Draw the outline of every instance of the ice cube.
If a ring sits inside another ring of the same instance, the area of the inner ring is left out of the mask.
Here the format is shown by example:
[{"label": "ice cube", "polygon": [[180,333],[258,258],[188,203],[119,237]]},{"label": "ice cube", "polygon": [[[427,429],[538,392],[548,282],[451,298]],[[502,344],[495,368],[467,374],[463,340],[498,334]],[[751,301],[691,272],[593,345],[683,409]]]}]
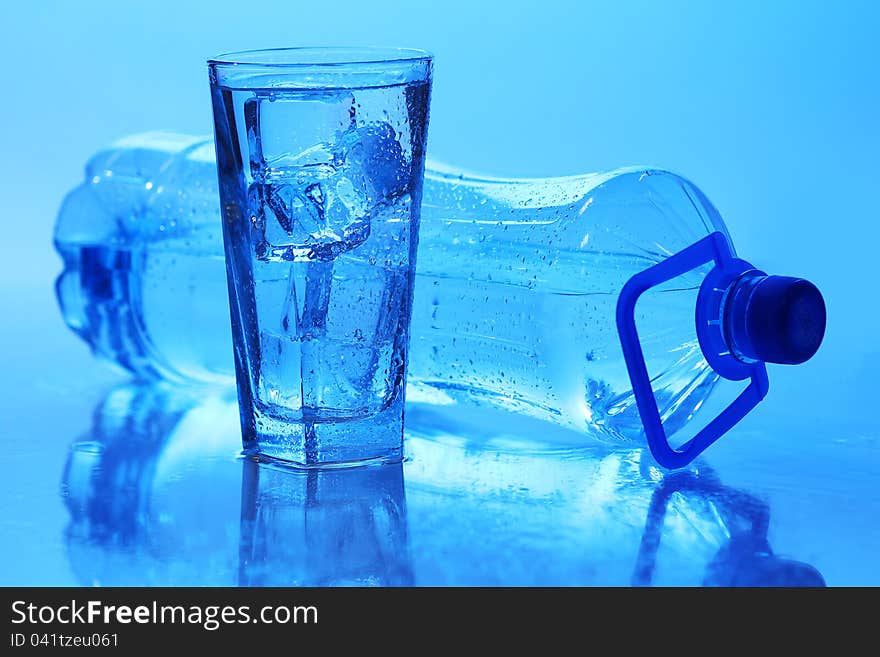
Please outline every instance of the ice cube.
[{"label": "ice cube", "polygon": [[365,242],[370,237],[372,216],[406,194],[409,180],[409,166],[395,130],[387,122],[373,122],[357,125],[351,115],[347,115],[347,123],[335,120],[346,104],[325,99],[309,100],[293,95],[259,94],[246,102],[244,111],[252,182],[248,192],[257,258],[268,260],[331,260]]},{"label": "ice cube", "polygon": [[370,235],[369,205],[363,193],[345,176],[345,172],[325,163],[301,168],[293,175],[281,180],[275,178],[272,182],[252,184],[248,195],[254,226],[257,257],[263,259],[300,260],[328,260],[363,243]]},{"label": "ice cube", "polygon": [[302,164],[330,161],[332,155],[328,149],[328,142],[334,142],[336,133],[349,125],[348,102],[338,95],[318,96],[312,95],[306,96],[293,92],[261,91],[244,102],[244,118],[248,147],[248,159],[252,178],[257,181],[274,172],[281,174],[288,165],[295,167],[297,159]]},{"label": "ice cube", "polygon": [[372,204],[389,203],[407,192],[410,176],[410,167],[394,128],[388,122],[371,122],[364,125],[351,127],[339,138],[336,154],[354,173],[362,182],[369,195]]}]

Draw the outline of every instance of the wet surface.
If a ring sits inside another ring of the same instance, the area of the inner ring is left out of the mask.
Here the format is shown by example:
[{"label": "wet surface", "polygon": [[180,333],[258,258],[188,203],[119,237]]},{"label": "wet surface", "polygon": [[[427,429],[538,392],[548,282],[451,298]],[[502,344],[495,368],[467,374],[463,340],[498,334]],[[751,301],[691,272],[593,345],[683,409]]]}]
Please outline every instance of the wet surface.
[{"label": "wet surface", "polygon": [[45,288],[4,292],[6,307],[29,308],[14,322],[4,323],[3,433],[0,585],[46,585],[662,585],[737,584],[754,585],[879,584],[880,499],[875,476],[880,457],[876,428],[855,418],[844,428],[837,422],[788,417],[772,409],[742,424],[689,471],[665,475],[640,448],[547,446],[544,425],[500,417],[482,425],[479,416],[414,407],[408,408],[407,459],[403,465],[305,473],[287,471],[241,458],[236,405],[228,394],[139,385],[94,360],[63,324]]}]

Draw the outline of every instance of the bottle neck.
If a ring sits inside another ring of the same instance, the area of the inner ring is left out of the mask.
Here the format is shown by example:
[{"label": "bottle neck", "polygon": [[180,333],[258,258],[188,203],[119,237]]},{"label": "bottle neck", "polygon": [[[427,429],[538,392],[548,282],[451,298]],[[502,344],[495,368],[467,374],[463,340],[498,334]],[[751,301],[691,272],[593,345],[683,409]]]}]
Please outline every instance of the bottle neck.
[{"label": "bottle neck", "polygon": [[721,324],[723,337],[731,354],[743,363],[756,363],[759,359],[755,357],[755,349],[750,338],[748,328],[748,316],[749,304],[756,287],[769,276],[755,270],[750,270],[742,274],[730,284],[726,291],[721,306]]},{"label": "bottle neck", "polygon": [[813,284],[803,279],[765,274],[755,269],[743,273],[729,285],[721,304],[721,321],[722,335],[731,354],[743,363],[765,362],[783,364],[800,364],[809,359],[819,347],[825,330],[825,306],[821,294]]}]

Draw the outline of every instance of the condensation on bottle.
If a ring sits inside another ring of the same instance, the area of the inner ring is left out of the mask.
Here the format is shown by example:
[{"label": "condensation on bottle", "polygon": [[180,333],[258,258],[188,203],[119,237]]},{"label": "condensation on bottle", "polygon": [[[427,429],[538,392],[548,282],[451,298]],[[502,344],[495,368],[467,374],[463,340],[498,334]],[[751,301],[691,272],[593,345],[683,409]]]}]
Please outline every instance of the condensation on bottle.
[{"label": "condensation on bottle", "polygon": [[[636,273],[662,261],[712,232],[728,233],[718,213],[697,187],[677,175],[662,170],[631,168],[606,173],[542,179],[499,179],[473,175],[429,161],[425,177],[407,380],[407,402],[431,408],[515,412],[609,441],[639,438],[643,430],[615,325],[615,305],[622,287]],[[86,181],[66,197],[57,220],[55,244],[65,263],[57,282],[57,295],[66,323],[90,345],[94,353],[144,379],[164,379],[191,384],[227,385],[235,380],[213,142],[207,138],[168,133],[147,133],[127,138],[96,154],[86,165]],[[702,354],[694,328],[694,309],[700,284],[712,266],[706,265],[649,290],[639,301],[635,319],[664,430],[670,435],[692,419],[719,379]]]}]

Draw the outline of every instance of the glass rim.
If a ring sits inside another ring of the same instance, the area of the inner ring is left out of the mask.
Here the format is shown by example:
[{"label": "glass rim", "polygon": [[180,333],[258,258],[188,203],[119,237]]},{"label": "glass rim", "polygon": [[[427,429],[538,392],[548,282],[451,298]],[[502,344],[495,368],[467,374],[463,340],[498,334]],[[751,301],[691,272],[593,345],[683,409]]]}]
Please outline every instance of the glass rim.
[{"label": "glass rim", "polygon": [[[207,60],[208,66],[239,66],[265,68],[281,68],[286,69],[331,67],[428,62],[433,60],[433,54],[423,49],[396,47],[370,46],[294,46],[236,51],[221,53]],[[331,57],[334,53],[338,53],[337,57]]]}]

